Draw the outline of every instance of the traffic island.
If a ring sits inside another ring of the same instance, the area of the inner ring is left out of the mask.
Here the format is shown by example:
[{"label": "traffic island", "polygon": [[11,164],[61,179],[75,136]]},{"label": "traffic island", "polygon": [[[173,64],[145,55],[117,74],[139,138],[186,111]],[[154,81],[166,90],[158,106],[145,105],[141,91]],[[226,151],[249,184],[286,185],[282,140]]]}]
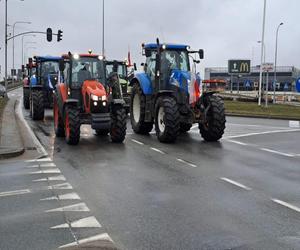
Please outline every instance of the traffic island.
[{"label": "traffic island", "polygon": [[0,159],[4,159],[18,156],[23,154],[25,150],[22,138],[20,133],[20,129],[17,120],[15,110],[19,101],[15,98],[9,99],[3,97],[0,101],[0,131],[1,129],[0,138]]},{"label": "traffic island", "polygon": [[295,106],[280,104],[270,104],[266,108],[264,103],[260,106],[255,102],[251,102],[235,101],[225,100],[225,109],[227,115],[238,116],[250,117],[265,118],[281,119],[296,120],[300,120],[300,106]]}]

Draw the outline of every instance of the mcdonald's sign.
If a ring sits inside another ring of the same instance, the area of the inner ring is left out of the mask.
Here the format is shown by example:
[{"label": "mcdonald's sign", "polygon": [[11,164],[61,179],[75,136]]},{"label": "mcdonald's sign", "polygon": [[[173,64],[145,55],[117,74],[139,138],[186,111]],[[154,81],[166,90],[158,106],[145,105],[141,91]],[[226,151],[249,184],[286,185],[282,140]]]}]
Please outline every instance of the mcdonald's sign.
[{"label": "mcdonald's sign", "polygon": [[249,60],[228,60],[228,73],[231,74],[250,74],[251,61]]}]

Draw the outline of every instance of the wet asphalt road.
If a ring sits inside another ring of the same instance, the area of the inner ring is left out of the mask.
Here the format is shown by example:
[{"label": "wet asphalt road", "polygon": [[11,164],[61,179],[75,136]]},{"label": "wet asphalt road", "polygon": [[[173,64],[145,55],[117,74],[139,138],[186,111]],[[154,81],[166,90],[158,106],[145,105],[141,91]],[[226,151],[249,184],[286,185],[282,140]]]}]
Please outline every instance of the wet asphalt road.
[{"label": "wet asphalt road", "polygon": [[223,139],[216,143],[207,143],[202,140],[196,127],[189,132],[180,136],[175,144],[160,144],[153,133],[148,136],[137,135],[132,132],[130,122],[128,126],[126,141],[122,144],[111,143],[108,136],[97,137],[87,125],[82,127],[80,144],[76,146],[69,146],[60,138],[54,138],[52,112],[47,110],[45,122],[30,122],[27,111],[23,110],[25,118],[51,157],[78,195],[82,198],[119,249],[276,249],[300,249],[300,208],[300,173],[300,128],[289,128],[289,121],[246,118],[228,117],[226,132]]}]

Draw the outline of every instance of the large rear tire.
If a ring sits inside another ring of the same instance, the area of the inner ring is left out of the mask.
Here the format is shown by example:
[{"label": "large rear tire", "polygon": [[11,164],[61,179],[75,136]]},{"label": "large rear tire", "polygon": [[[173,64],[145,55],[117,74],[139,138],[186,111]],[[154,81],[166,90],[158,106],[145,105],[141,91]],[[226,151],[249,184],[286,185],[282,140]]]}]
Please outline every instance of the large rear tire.
[{"label": "large rear tire", "polygon": [[178,106],[174,98],[170,97],[166,96],[168,97],[161,97],[157,100],[155,112],[156,116],[155,117],[155,127],[157,138],[158,138],[160,142],[171,143],[169,142],[173,142],[176,140],[180,130],[180,116]]},{"label": "large rear tire", "polygon": [[44,118],[44,102],[43,91],[39,90],[34,90],[36,91],[32,91],[31,102],[31,111],[32,119],[35,120],[43,120]]},{"label": "large rear tire", "polygon": [[57,101],[57,99],[54,95],[53,98],[53,109],[54,125],[55,133],[57,137],[64,137],[65,135],[64,125],[62,115],[60,113]]},{"label": "large rear tire", "polygon": [[205,107],[206,107],[210,106],[207,113],[207,118],[205,122],[203,123],[199,123],[200,134],[205,139],[203,140],[211,142],[213,141],[217,141],[222,138],[222,136],[224,133],[226,120],[225,115],[225,109],[223,100],[220,97],[212,95],[208,96],[205,102]]},{"label": "large rear tire", "polygon": [[77,108],[77,107],[68,106],[66,109],[65,114],[65,136],[66,142],[70,145],[76,145],[79,143],[80,137],[80,122],[79,111]]},{"label": "large rear tire", "polygon": [[145,117],[145,113],[146,99],[145,95],[143,94],[139,84],[135,84],[132,90],[131,95],[130,115],[131,123],[133,129],[135,133],[142,134],[147,134],[152,130],[153,126],[153,122],[146,122],[144,121]]},{"label": "large rear tire", "polygon": [[30,90],[27,88],[23,88],[23,105],[25,109],[29,109],[30,107]]},{"label": "large rear tire", "polygon": [[112,142],[116,142],[120,143],[124,141],[126,134],[126,124],[127,116],[125,108],[121,107],[122,108],[118,108],[113,111],[112,110],[111,120],[112,118],[111,125],[110,135]]}]

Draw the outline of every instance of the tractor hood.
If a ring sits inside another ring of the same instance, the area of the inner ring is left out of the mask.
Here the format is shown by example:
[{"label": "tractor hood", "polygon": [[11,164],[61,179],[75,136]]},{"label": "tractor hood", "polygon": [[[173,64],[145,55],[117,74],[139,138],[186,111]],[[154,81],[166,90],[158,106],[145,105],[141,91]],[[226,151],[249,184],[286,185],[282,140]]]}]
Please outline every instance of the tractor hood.
[{"label": "tractor hood", "polygon": [[92,94],[99,97],[104,96],[106,96],[106,91],[103,85],[99,82],[95,80],[85,80],[83,84],[82,91],[83,96],[89,95],[90,96]]}]

